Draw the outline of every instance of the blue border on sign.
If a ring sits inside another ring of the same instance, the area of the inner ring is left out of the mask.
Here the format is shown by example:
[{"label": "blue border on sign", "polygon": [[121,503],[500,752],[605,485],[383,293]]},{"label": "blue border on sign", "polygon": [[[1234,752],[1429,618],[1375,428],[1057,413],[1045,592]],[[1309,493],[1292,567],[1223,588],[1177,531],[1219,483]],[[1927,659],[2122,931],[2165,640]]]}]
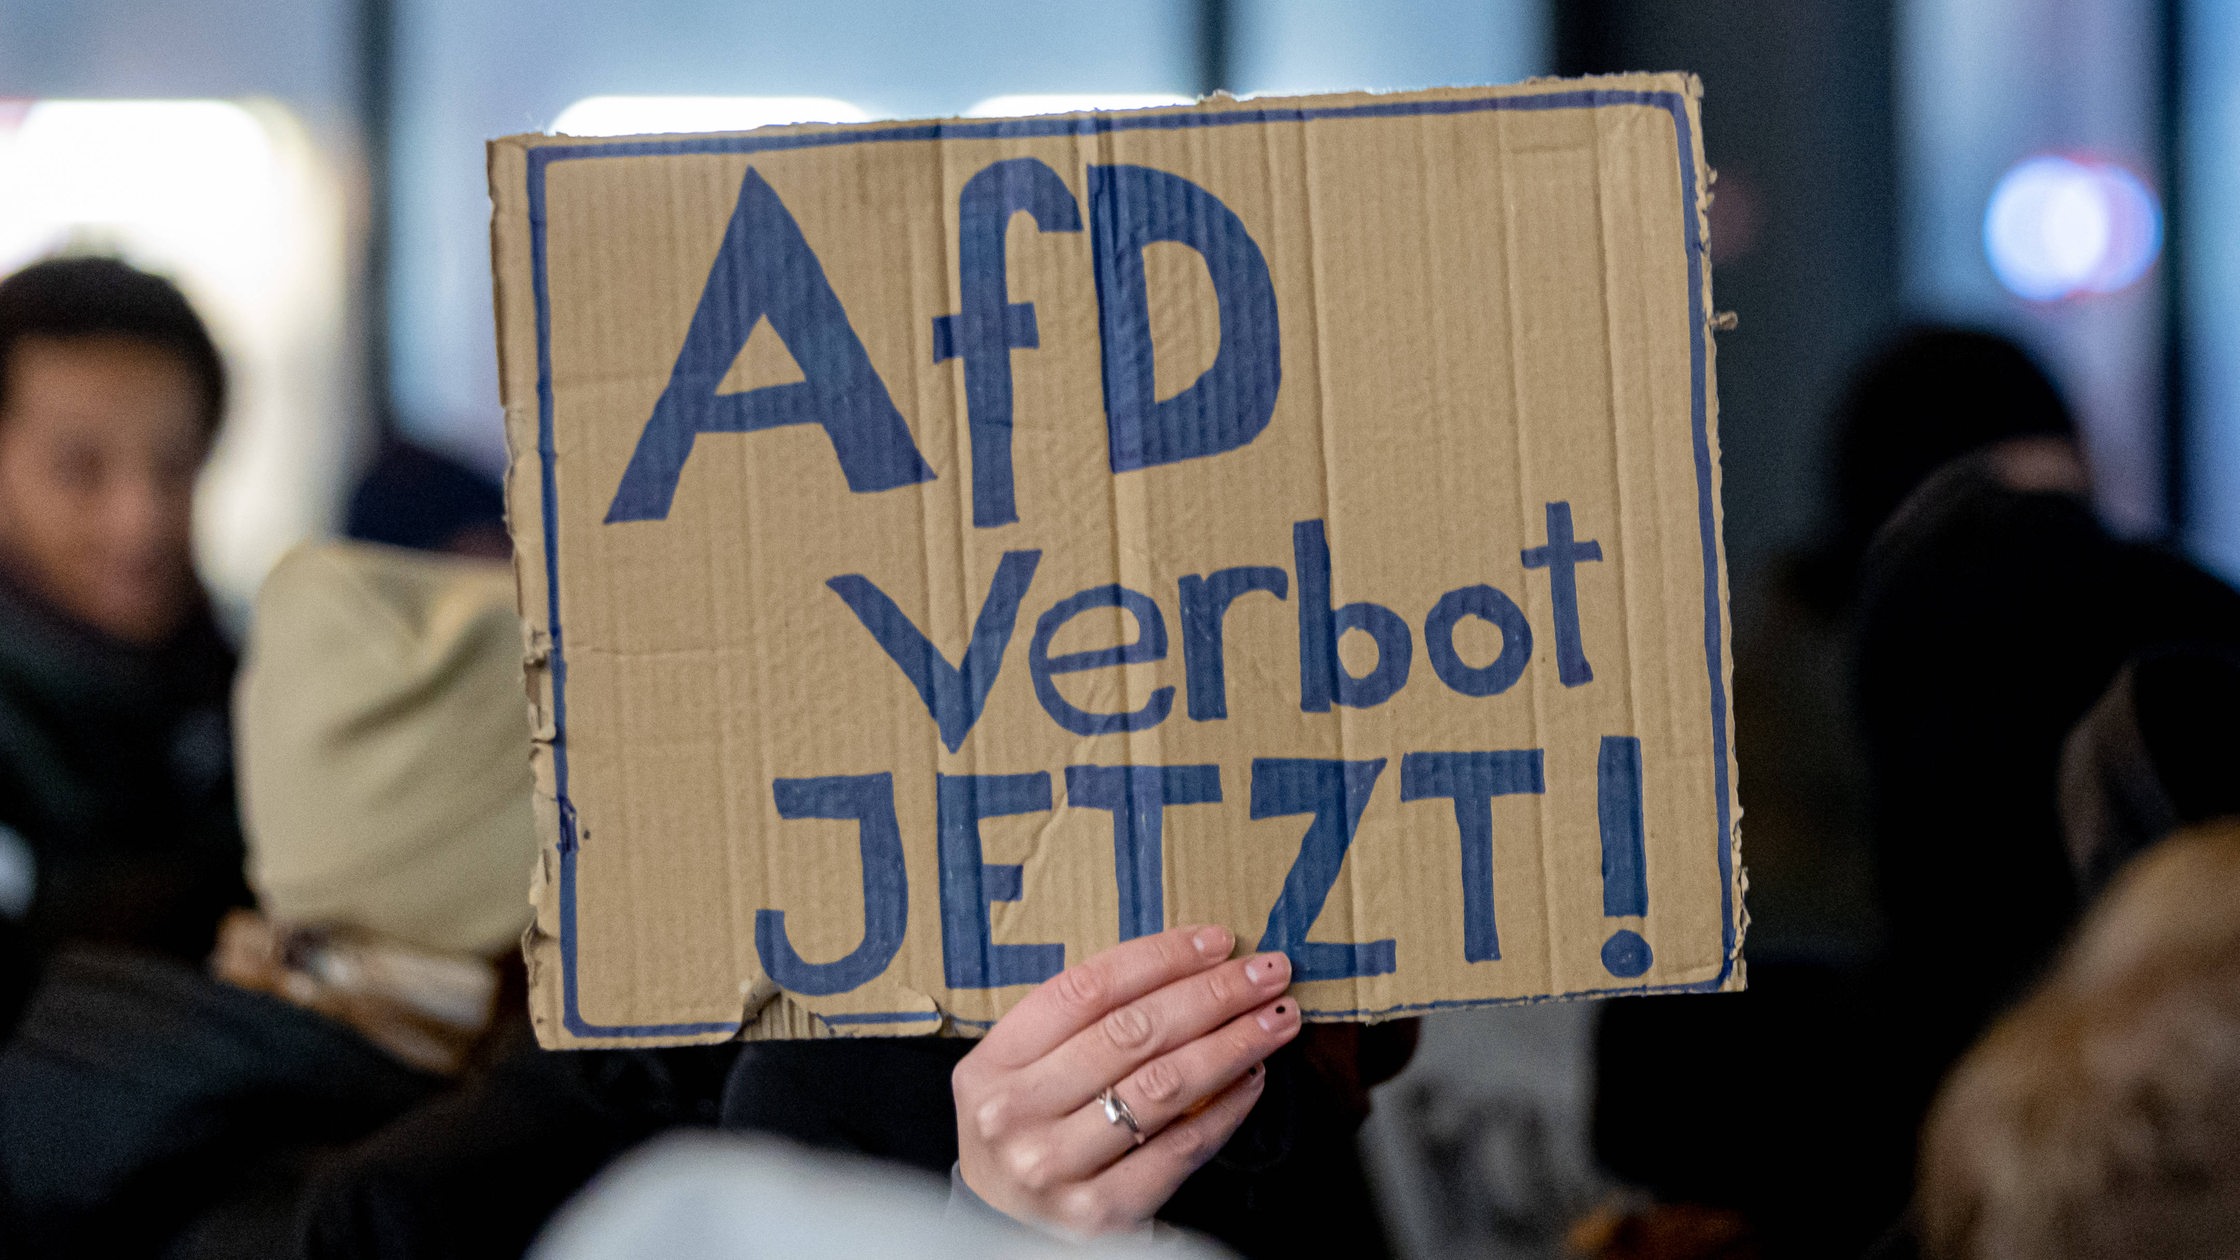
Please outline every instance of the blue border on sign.
[{"label": "blue border on sign", "polygon": [[[543,145],[529,149],[527,179],[537,346],[538,437],[553,701],[555,783],[562,834],[559,841],[563,1024],[579,1037],[701,1036],[738,1031],[737,1022],[601,1025],[585,1021],[578,1008],[575,876],[578,822],[569,797],[566,738],[566,668],[559,602],[556,465],[546,249],[545,183],[547,167],[556,162],[597,158],[702,154],[740,154],[879,142],[973,140],[1305,122],[1327,119],[1459,114],[1500,110],[1549,110],[1634,105],[1663,109],[1675,122],[1681,182],[1682,230],[1688,270],[1693,436],[1704,581],[1704,643],[1709,680],[1719,864],[1722,881],[1722,970],[1712,979],[1691,984],[1591,990],[1526,998],[1440,1001],[1366,1010],[1306,1012],[1329,1017],[1399,1016],[1438,1010],[1518,1004],[1574,997],[1712,991],[1722,987],[1734,968],[1736,939],[1726,696],[1719,597],[1720,570],[1708,424],[1707,315],[1703,308],[1703,251],[1698,229],[1692,135],[1683,98],[1679,93],[1626,90],[1577,90],[1522,96],[1383,102],[1349,106],[1251,109],[1175,114],[1103,114],[1075,117],[912,123],[825,132]],[[933,1021],[938,1012],[910,1012],[819,1015],[827,1024],[892,1025]],[[958,1023],[985,1028],[986,1022],[952,1017]]]}]

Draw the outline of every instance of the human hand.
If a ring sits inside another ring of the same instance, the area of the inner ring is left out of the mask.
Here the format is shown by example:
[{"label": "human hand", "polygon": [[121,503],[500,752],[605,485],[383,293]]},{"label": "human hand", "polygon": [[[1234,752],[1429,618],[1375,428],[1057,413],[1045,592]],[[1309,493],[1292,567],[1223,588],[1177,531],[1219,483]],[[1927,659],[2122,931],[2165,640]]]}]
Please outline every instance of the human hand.
[{"label": "human hand", "polygon": [[[1265,1086],[1264,1058],[1298,1034],[1302,1020],[1296,1000],[1283,996],[1291,975],[1289,960],[1278,952],[1229,961],[1235,938],[1225,927],[1179,927],[1105,950],[1044,983],[1004,1016],[954,1071],[961,1172],[966,1185],[987,1204],[1016,1219],[1045,1223],[1087,1237],[1145,1223],[1189,1175],[1214,1155],[1243,1121]],[[1108,1086],[1137,1124],[1134,1134],[1101,1101]]]}]

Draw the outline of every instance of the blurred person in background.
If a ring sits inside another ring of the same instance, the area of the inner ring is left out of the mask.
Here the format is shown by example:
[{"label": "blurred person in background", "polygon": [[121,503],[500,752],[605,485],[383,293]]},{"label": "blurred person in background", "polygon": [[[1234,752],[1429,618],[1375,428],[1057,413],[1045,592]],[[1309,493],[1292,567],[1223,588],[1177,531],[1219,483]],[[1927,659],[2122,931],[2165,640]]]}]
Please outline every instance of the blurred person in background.
[{"label": "blurred person in background", "polygon": [[[1581,1251],[1600,1256],[1853,1255],[1886,1229],[1910,1195],[1915,1126],[1926,1096],[1896,1079],[1894,1047],[1911,1002],[1880,962],[1888,943],[1918,938],[1902,888],[1895,903],[1878,894],[1872,769],[1853,670],[1866,573],[1878,533],[1920,486],[1948,462],[2003,443],[2041,443],[2073,453],[2078,427],[2049,377],[2018,345],[1993,333],[1932,325],[1900,330],[1861,362],[1840,397],[1824,467],[1825,518],[1812,545],[1774,563],[1755,608],[1736,607],[1735,730],[1751,879],[1750,990],[1713,1001],[1661,997],[1605,1003],[1597,1023],[1593,1143],[1602,1164],[1654,1200],[1586,1222]],[[1951,966],[1969,972],[1978,960],[1956,954]],[[2049,811],[2053,792],[2050,764],[2042,791]]]},{"label": "blurred person in background", "polygon": [[618,1151],[678,1118],[665,1061],[616,1051],[544,1055],[529,1037],[517,940],[531,917],[527,891],[536,851],[520,634],[509,566],[370,546],[300,547],[277,566],[259,595],[236,711],[254,909],[229,916],[208,967],[113,947],[77,946],[59,955],[0,1062],[0,1201],[10,1225],[9,1256],[520,1255],[550,1212]]},{"label": "blurred person in background", "polygon": [[2075,443],[2077,425],[2047,374],[2014,342],[1990,332],[1924,325],[1899,331],[1859,364],[1841,395],[1832,423],[1821,481],[1826,515],[1812,544],[1774,562],[1749,617],[1738,622],[1735,680],[1736,746],[1749,820],[1754,962],[1810,956],[1856,970],[1879,945],[1882,926],[1873,888],[1868,774],[1850,673],[1863,565],[1875,535],[1914,491],[1944,464],[1986,447],[2023,438]]},{"label": "blurred person in background", "polygon": [[[2099,855],[2137,846],[2108,832],[2073,846],[2061,819],[2075,779],[2064,774],[2065,746],[2129,661],[2153,660],[2169,651],[2220,653],[2240,646],[2240,595],[2172,550],[2115,536],[2092,509],[2089,470],[2074,441],[2016,437],[1953,462],[1928,479],[1876,537],[1865,562],[1855,679],[1874,790],[1877,876],[1888,932],[1879,1070],[1895,1087],[1888,1118],[1892,1131],[1915,1134],[1946,1071],[2000,1011],[2033,984],[2111,864]],[[2157,740],[2172,731],[2160,709],[2169,679],[2150,665],[2147,678]]]},{"label": "blurred person in background", "polygon": [[301,941],[345,954],[315,969],[334,1013],[397,1056],[436,1070],[447,1086],[377,1131],[320,1161],[301,1194],[291,1254],[313,1258],[519,1256],[554,1211],[614,1156],[664,1128],[711,1125],[732,1046],[545,1052],[534,1042],[519,940],[531,917],[529,887],[537,852],[523,651],[511,564],[350,543],[305,548],[267,582],[241,690],[243,793],[253,855],[250,873],[278,948],[254,954],[241,982],[305,994]]},{"label": "blurred person in background", "polygon": [[221,914],[246,902],[226,708],[235,662],[191,565],[191,515],[196,479],[219,429],[226,398],[225,369],[204,325],[173,284],[112,259],[74,256],[35,264],[0,282],[0,924],[0,1028],[11,1024],[44,959],[66,941],[98,939],[197,962],[209,952]]},{"label": "blurred person in background", "polygon": [[2240,822],[2227,821],[2181,834],[2148,850],[2120,872],[2104,899],[2089,912],[2056,970],[1967,1053],[1942,1089],[1925,1131],[1917,1207],[1924,1252],[1934,1260],[2226,1260],[2240,1253],[2240,901]]},{"label": "blurred person in background", "polygon": [[2050,439],[2016,439],[1953,463],[1924,485],[1880,534],[1868,556],[1858,642],[1857,691],[1875,790],[1877,875],[1888,927],[1890,977],[1908,1015],[1892,1063],[1917,1092],[1916,1117],[1945,1068],[2050,959],[2082,902],[2060,820],[2063,746],[2129,660],[2168,648],[2240,648],[2240,594],[2171,550],[2114,536],[2092,510],[2086,466],[2074,443]]}]

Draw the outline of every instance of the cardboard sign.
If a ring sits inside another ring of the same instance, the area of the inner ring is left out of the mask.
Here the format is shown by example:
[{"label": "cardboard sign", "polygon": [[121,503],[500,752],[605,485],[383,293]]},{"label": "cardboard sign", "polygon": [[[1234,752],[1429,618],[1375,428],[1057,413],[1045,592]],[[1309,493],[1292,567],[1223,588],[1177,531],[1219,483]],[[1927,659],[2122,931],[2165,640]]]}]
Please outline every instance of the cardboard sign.
[{"label": "cardboard sign", "polygon": [[494,237],[515,533],[548,838],[529,947],[540,1032],[557,1045],[983,1030],[1035,984],[1099,949],[1172,923],[1222,921],[1250,948],[1288,951],[1310,1018],[1371,1020],[1492,1001],[1738,986],[1741,928],[1697,85],[1677,75],[1406,94],[1209,102],[1191,108],[1011,120],[798,127],[731,135],[599,140],[522,136],[492,146]]}]

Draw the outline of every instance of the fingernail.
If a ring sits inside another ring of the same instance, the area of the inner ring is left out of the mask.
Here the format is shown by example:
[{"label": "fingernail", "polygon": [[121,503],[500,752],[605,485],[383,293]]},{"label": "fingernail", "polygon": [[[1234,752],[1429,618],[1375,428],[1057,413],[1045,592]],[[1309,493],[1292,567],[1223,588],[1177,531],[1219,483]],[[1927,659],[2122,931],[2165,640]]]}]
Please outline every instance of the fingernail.
[{"label": "fingernail", "polygon": [[1257,1021],[1264,1031],[1272,1033],[1283,1031],[1295,1023],[1296,1013],[1294,1005],[1285,1000],[1258,1014]]},{"label": "fingernail", "polygon": [[1290,973],[1290,964],[1287,956],[1281,953],[1263,953],[1253,958],[1246,964],[1245,971],[1248,980],[1255,985],[1269,987],[1278,987],[1286,981]]},{"label": "fingernail", "polygon": [[1194,947],[1205,958],[1211,960],[1225,958],[1233,947],[1233,935],[1224,927],[1208,927],[1198,931],[1192,938]]}]

